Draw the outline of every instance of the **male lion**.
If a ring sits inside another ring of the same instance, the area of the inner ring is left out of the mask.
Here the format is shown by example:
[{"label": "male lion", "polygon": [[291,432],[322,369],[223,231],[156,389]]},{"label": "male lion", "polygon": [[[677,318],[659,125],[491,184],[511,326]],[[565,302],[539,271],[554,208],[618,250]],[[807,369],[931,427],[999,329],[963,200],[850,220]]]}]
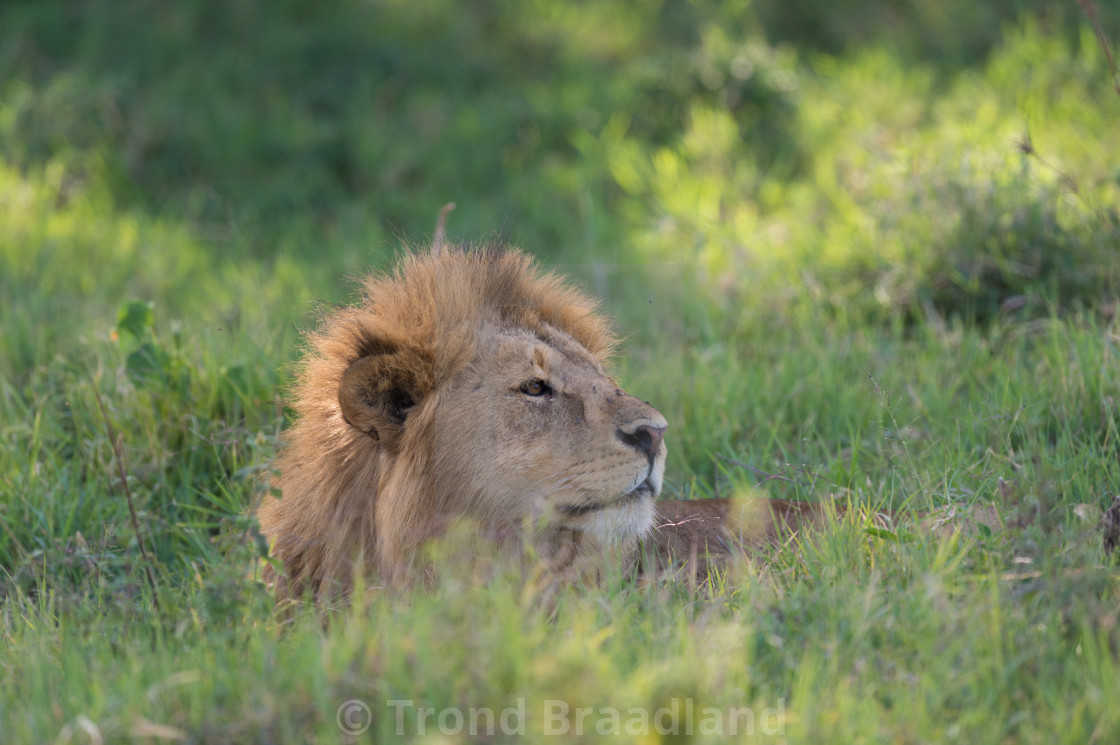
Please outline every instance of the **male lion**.
[{"label": "male lion", "polygon": [[628,555],[654,525],[654,501],[662,488],[667,420],[655,409],[623,391],[605,370],[615,340],[593,301],[552,274],[544,274],[521,252],[506,247],[444,248],[440,230],[431,252],[406,254],[391,274],[366,278],[360,304],[327,312],[318,331],[311,334],[295,393],[296,419],[278,461],[280,498],[267,497],[258,511],[261,528],[286,571],[276,586],[280,599],[310,590],[318,597],[347,591],[355,563],[390,584],[408,584],[418,569],[418,549],[455,519],[464,518],[490,536],[519,534],[524,524],[534,524],[538,553],[558,579],[571,579],[595,573],[609,555]]}]

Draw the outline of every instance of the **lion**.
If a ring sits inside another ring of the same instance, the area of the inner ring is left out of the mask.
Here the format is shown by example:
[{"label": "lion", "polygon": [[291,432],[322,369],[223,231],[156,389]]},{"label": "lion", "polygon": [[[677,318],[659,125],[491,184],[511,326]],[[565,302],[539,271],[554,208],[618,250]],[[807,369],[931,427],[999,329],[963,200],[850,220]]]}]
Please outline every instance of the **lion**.
[{"label": "lion", "polygon": [[367,276],[359,304],[328,310],[310,335],[294,389],[295,421],[276,460],[278,496],[267,496],[257,511],[261,530],[284,569],[276,584],[277,598],[348,593],[356,569],[389,585],[410,585],[427,572],[422,547],[463,518],[486,537],[531,533],[537,555],[550,574],[566,582],[594,575],[613,557],[633,555],[639,540],[651,534],[665,466],[667,419],[651,405],[625,392],[608,372],[616,339],[596,302],[555,274],[543,272],[523,251],[505,245],[446,246],[440,229],[430,251],[407,249],[391,272]]},{"label": "lion", "polygon": [[861,506],[837,494],[823,501],[797,501],[745,495],[737,498],[716,498],[659,502],[656,506],[655,529],[644,545],[638,568],[641,578],[652,579],[667,576],[686,579],[692,586],[701,586],[718,576],[723,576],[741,559],[765,562],[775,547],[788,542],[808,540],[814,532],[838,520],[861,525],[870,536],[906,535],[910,532],[932,536],[960,533],[971,536],[984,529],[989,532],[1003,530],[1003,521],[998,509],[988,502],[907,512]]},{"label": "lion", "polygon": [[[760,557],[765,555],[767,548],[820,525],[827,515],[827,507],[821,503],[761,498],[740,499],[710,498],[706,499],[662,501],[656,504],[655,529],[647,541],[639,568],[642,577],[653,578],[677,568],[684,569],[684,575],[693,585],[702,584],[714,575],[726,571],[737,557]],[[843,512],[842,507],[833,511]]]}]

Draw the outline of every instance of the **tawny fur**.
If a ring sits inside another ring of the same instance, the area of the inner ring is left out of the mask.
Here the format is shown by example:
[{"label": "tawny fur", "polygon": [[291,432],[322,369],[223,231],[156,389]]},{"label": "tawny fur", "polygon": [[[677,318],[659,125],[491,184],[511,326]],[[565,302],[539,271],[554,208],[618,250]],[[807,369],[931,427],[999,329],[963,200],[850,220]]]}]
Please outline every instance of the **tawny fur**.
[{"label": "tawny fur", "polygon": [[[595,302],[554,275],[540,273],[529,258],[514,249],[487,247],[469,250],[441,246],[439,251],[406,254],[392,273],[367,278],[359,305],[328,312],[310,336],[294,392],[295,419],[278,460],[280,498],[267,497],[258,512],[261,527],[285,569],[277,587],[280,598],[304,592],[346,591],[356,560],[366,572],[390,582],[408,582],[419,547],[457,517],[476,518],[484,529],[499,530],[527,517],[544,521],[551,532],[577,536],[565,545],[636,539],[653,527],[652,500],[660,489],[665,450],[658,433],[654,452],[644,454],[619,444],[619,430],[664,431],[665,421],[656,410],[619,390],[605,370],[616,340]],[[523,398],[514,389],[520,376],[550,378],[557,387],[556,401]]]},{"label": "tawny fur", "polygon": [[[690,579],[692,584],[701,585],[717,574],[723,574],[738,559],[763,560],[774,547],[799,536],[804,540],[814,531],[828,525],[830,519],[852,519],[847,501],[835,499],[824,502],[793,501],[760,497],[734,499],[722,498],[659,502],[656,506],[656,524],[642,551],[640,570],[642,576],[650,579],[669,574]],[[958,509],[945,508],[902,515],[889,510],[855,510],[855,518],[881,530],[896,530],[899,519],[912,523],[914,529],[934,534],[975,533],[981,524],[990,530],[1002,530],[1002,518],[992,504],[980,503]]]}]

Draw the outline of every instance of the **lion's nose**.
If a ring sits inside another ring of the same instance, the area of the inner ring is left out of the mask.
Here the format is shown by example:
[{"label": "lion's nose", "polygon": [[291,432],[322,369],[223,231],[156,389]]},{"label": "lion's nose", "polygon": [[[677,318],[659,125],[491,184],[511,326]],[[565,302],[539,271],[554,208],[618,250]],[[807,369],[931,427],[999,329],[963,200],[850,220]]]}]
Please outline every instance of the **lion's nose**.
[{"label": "lion's nose", "polygon": [[656,456],[661,446],[667,427],[656,427],[645,424],[634,426],[625,425],[619,428],[617,433],[620,440],[650,457]]}]

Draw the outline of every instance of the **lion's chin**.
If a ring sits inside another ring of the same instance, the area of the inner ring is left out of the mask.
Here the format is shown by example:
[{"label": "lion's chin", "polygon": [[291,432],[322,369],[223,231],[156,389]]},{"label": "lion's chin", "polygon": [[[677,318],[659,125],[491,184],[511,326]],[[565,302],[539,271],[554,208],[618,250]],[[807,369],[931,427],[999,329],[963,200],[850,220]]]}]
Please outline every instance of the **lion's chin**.
[{"label": "lion's chin", "polygon": [[608,546],[628,543],[647,535],[653,530],[655,519],[654,501],[656,492],[647,480],[631,491],[614,498],[578,507],[560,507],[565,527],[583,532],[602,546]]}]

